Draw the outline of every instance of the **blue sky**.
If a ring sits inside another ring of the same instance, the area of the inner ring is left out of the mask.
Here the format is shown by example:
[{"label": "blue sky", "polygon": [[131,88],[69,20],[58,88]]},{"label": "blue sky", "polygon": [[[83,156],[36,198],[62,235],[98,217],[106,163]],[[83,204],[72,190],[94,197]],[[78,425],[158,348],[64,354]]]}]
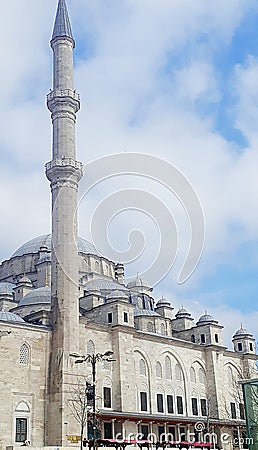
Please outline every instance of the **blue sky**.
[{"label": "blue sky", "polygon": [[[170,272],[154,289],[157,300],[163,293],[176,308],[183,304],[190,309],[196,319],[206,309],[227,326],[225,330],[225,340],[230,346],[230,336],[242,323],[257,336],[258,310],[257,302],[258,292],[258,182],[258,3],[252,0],[220,0],[213,2],[190,0],[111,0],[107,3],[103,0],[67,0],[76,45],[75,54],[75,87],[81,95],[82,103],[77,122],[77,139],[78,159],[85,163],[105,155],[124,152],[146,153],[163,159],[178,168],[188,179],[197,193],[204,212],[206,240],[202,258],[191,278],[181,286],[177,284],[178,272],[185,256],[189,235],[185,217],[178,202],[165,192],[162,186],[146,180],[114,179],[95,190],[83,201],[79,211],[80,235],[90,240],[90,218],[103,195],[137,185],[156,195],[174,215],[180,235],[178,257]],[[47,0],[43,2],[10,0],[0,20],[1,39],[6,43],[3,51],[0,78],[2,89],[1,107],[0,182],[2,217],[0,259],[6,259],[26,240],[49,231],[50,227],[50,195],[48,183],[44,175],[44,165],[51,157],[51,127],[50,116],[45,105],[45,97],[52,83],[52,57],[49,45],[56,8],[55,0]],[[146,216],[128,212],[112,222],[110,237],[116,247],[125,242],[131,225],[141,227],[146,240],[146,249],[142,256],[127,266],[127,275],[144,272],[147,263],[155,257],[156,229]]]}]

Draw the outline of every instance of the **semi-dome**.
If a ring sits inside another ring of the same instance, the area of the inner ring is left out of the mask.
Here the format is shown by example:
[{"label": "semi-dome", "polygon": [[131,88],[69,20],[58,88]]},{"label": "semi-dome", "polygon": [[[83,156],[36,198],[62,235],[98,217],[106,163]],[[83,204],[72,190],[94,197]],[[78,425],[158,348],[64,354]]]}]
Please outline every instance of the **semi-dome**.
[{"label": "semi-dome", "polygon": [[38,304],[51,303],[51,291],[49,287],[45,286],[46,287],[42,287],[35,289],[34,289],[28,293],[20,300],[19,305],[20,306],[26,306]]},{"label": "semi-dome", "polygon": [[13,293],[13,289],[15,288],[15,284],[14,284],[10,282],[0,282],[0,295],[12,295]]},{"label": "semi-dome", "polygon": [[10,322],[23,323],[25,322],[20,316],[14,313],[8,311],[0,310],[0,321]]},{"label": "semi-dome", "polygon": [[[47,251],[51,251],[51,234],[47,234],[40,236],[36,237],[30,240],[25,243],[14,252],[11,257],[21,256],[32,253],[37,254],[43,248],[47,250]],[[100,256],[93,244],[82,238],[78,237],[78,252],[80,253],[91,254]]]}]

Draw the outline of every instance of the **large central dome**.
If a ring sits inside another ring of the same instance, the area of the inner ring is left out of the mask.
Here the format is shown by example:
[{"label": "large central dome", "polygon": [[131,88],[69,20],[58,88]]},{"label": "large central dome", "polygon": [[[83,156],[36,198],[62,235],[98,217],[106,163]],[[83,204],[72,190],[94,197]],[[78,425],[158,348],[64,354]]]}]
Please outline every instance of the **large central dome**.
[{"label": "large central dome", "polygon": [[[51,251],[51,234],[46,234],[41,236],[36,237],[25,243],[14,252],[11,257],[15,257],[22,256],[28,254],[32,254],[30,253],[36,254],[39,252],[40,248],[45,247],[49,251]],[[91,243],[86,240],[82,238],[78,237],[78,252],[80,253],[91,254],[101,256],[96,249]]]}]

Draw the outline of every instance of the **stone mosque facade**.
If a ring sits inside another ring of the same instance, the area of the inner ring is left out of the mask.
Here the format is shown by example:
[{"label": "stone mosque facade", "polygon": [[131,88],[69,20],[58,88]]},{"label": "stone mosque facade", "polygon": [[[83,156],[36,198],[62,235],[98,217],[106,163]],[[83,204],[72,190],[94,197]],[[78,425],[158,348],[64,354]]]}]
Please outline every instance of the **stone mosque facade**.
[{"label": "stone mosque facade", "polygon": [[219,440],[226,432],[229,437],[223,444],[223,448],[244,447],[242,439],[245,432],[244,407],[238,380],[244,378],[257,377],[254,336],[242,327],[233,336],[233,351],[223,345],[223,326],[207,312],[195,321],[183,307],[176,312],[168,299],[154,299],[151,286],[138,276],[126,284],[123,265],[101,256],[91,243],[82,238],[74,239],[77,234],[76,213],[78,184],[82,174],[82,165],[76,160],[75,137],[76,114],[80,107],[80,98],[73,85],[73,57],[74,41],[65,0],[59,0],[51,43],[53,54],[53,88],[47,97],[47,106],[51,113],[53,127],[52,160],[46,164],[46,173],[52,191],[52,233],[33,238],[15,251],[9,259],[1,263],[0,268],[0,447],[21,445],[27,438],[33,447],[50,446],[77,446],[68,437],[80,434],[80,427],[68,405],[75,387],[91,380],[92,368],[90,363],[77,364],[70,354],[89,355],[113,351],[112,362],[102,361],[96,363],[96,399],[98,435],[105,439],[118,437],[126,439],[136,438],[140,432],[145,439],[151,432],[159,439],[161,434],[170,433],[175,440],[186,441],[198,431],[196,424],[216,434]]}]

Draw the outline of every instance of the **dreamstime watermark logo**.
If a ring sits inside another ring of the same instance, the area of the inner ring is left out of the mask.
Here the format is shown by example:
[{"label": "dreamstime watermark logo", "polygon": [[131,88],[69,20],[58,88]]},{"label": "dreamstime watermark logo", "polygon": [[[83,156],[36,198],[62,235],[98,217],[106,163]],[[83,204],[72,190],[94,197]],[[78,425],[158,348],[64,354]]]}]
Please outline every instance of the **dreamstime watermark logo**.
[{"label": "dreamstime watermark logo", "polygon": [[[177,256],[179,243],[177,226],[169,208],[157,195],[146,190],[133,188],[118,189],[110,195],[106,194],[98,204],[90,220],[92,242],[100,254],[114,261],[120,261],[125,264],[137,260],[141,255],[145,246],[145,236],[144,231],[133,228],[128,235],[129,248],[124,251],[119,251],[112,246],[108,238],[108,229],[113,218],[124,211],[136,210],[150,217],[157,226],[159,233],[159,248],[156,256],[148,267],[141,270],[140,276],[145,279],[153,286],[163,279],[173,265]],[[190,233],[189,244],[186,256],[178,277],[178,283],[182,284],[192,275],[200,259],[203,248],[205,235],[204,228],[204,217],[202,207],[198,197],[193,187],[184,174],[171,164],[157,157],[145,154],[131,153],[122,153],[102,157],[87,164],[84,168],[84,175],[79,185],[79,205],[92,189],[107,179],[128,175],[132,175],[151,180],[166,188],[172,197],[176,197],[184,209],[188,219]],[[54,207],[59,208],[58,202],[55,200]],[[53,245],[53,250],[58,254],[57,250]]]}]

